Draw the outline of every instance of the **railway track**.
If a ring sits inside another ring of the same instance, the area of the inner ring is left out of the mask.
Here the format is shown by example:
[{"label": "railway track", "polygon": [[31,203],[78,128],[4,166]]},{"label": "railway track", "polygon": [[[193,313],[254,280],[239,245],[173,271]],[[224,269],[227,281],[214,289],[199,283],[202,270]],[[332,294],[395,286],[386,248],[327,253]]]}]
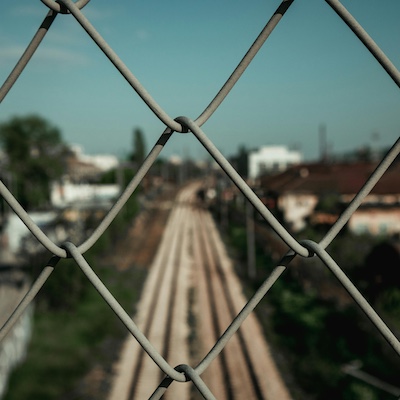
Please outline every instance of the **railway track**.
[{"label": "railway track", "polygon": [[[154,258],[138,309],[135,322],[163,357],[173,366],[187,364],[195,367],[208,352],[245,304],[240,283],[233,271],[231,264],[212,218],[208,212],[197,205],[196,194],[200,184],[193,184],[184,188],[175,199],[158,251]],[[216,398],[221,400],[252,399],[290,399],[288,393],[270,355],[260,327],[254,315],[250,315],[218,356],[204,372],[202,378]],[[155,363],[141,348],[133,338],[128,338],[123,350],[110,400],[133,399],[148,399],[163,378],[163,374]],[[191,384],[174,382],[165,393],[164,399],[191,399]]]}]

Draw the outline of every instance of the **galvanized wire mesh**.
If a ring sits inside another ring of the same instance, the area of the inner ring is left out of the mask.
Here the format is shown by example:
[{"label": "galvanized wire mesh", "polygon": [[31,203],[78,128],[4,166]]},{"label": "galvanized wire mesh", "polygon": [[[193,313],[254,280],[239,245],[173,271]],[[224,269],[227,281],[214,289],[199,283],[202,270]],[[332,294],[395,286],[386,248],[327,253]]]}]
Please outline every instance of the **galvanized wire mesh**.
[{"label": "galvanized wire mesh", "polygon": [[[203,381],[201,375],[222,350],[226,344],[280,276],[294,257],[318,257],[335,276],[396,352],[400,356],[400,342],[356,288],[325,249],[336,237],[400,152],[400,140],[396,141],[390,150],[367,181],[323,239],[318,243],[308,240],[300,242],[287,231],[255,194],[203,131],[201,127],[218,108],[284,15],[294,0],[284,0],[277,9],[224,85],[197,119],[193,120],[187,117],[172,118],[156,102],[84,15],[81,10],[90,0],[80,0],[75,3],[71,0],[60,0],[56,3],[51,0],[42,0],[50,9],[34,37],[0,90],[0,102],[6,96],[33,55],[59,13],[70,13],[109,59],[122,76],[154,114],[158,118],[165,124],[166,128],[125,190],[93,233],[79,246],[69,242],[60,247],[49,239],[43,231],[35,224],[4,183],[0,182],[0,192],[9,205],[43,246],[52,253],[52,257],[32,285],[29,291],[1,329],[0,340],[4,338],[25,310],[30,305],[57,265],[62,259],[72,257],[92,284],[152,359],[169,378],[153,394],[151,398],[160,398],[172,381],[184,382],[190,380],[206,399],[214,399],[213,395]],[[91,248],[112,222],[143,179],[174,132],[185,132],[193,134],[281,239],[291,249],[269,276],[215,344],[213,348],[195,368],[188,365],[171,366],[157,351],[95,273],[84,257],[85,252]],[[400,88],[400,73],[384,53],[338,0],[325,0],[367,48],[393,80],[396,85]]]}]

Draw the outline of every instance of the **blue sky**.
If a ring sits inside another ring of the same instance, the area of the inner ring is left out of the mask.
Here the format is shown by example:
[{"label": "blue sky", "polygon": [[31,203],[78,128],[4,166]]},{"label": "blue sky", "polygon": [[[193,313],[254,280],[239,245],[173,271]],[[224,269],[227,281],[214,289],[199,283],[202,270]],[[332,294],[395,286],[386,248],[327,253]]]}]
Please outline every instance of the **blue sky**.
[{"label": "blue sky", "polygon": [[[349,29],[323,0],[296,0],[232,91],[212,117],[203,126],[204,131],[225,155],[233,155],[241,144],[251,149],[262,145],[279,144],[298,147],[307,159],[317,159],[319,150],[318,131],[320,125],[325,123],[332,152],[341,152],[367,145],[390,146],[400,135],[400,90]],[[226,0],[180,1],[92,0],[82,11],[161,107],[173,118],[183,115],[196,119],[220,89],[280,3],[276,1],[254,0],[250,2]],[[83,30],[71,15],[59,15],[30,63],[0,106],[0,122],[16,115],[39,114],[61,129],[65,141],[82,145],[87,153],[113,153],[123,157],[131,149],[133,128],[139,127],[144,132],[148,150],[164,130],[164,125],[152,113]],[[0,16],[0,82],[4,81],[43,20],[47,10],[39,0],[3,1]],[[348,0],[343,2],[398,68],[400,63],[400,0]],[[205,153],[192,135],[174,134],[162,154],[205,158]]]}]

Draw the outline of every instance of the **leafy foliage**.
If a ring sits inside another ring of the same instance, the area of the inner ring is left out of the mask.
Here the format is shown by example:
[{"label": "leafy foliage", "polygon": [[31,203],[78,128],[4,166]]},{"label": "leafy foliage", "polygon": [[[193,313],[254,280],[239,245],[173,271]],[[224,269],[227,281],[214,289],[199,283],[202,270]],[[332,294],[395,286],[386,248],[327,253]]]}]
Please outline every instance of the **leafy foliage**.
[{"label": "leafy foliage", "polygon": [[35,115],[23,117],[15,117],[0,125],[0,142],[7,158],[10,185],[17,198],[23,207],[29,209],[36,208],[47,203],[49,199],[49,182],[59,178],[63,172],[63,157],[66,153],[66,147],[63,143],[59,129],[53,126],[43,118]]},{"label": "leafy foliage", "polygon": [[146,147],[143,133],[141,129],[137,128],[133,131],[133,150],[130,156],[130,160],[138,165],[142,164],[145,158],[146,154]]},{"label": "leafy foliage", "polygon": [[[5,400],[30,399],[106,399],[109,381],[106,377],[101,384],[101,393],[93,395],[83,377],[92,368],[101,366],[102,373],[106,374],[107,368],[113,364],[126,334],[126,329],[85,276],[73,259],[61,259],[35,300],[34,329],[27,360],[12,373],[9,385],[10,391],[5,395]],[[125,235],[132,221],[132,217],[137,211],[136,196],[132,196],[125,208],[125,215],[120,214],[91,249],[83,255],[125,310],[131,314],[139,298],[147,270],[134,266],[124,271],[116,271],[114,264],[108,264],[103,255],[114,251],[119,237]],[[37,276],[50,255],[42,254],[31,260],[33,279]]]},{"label": "leafy foliage", "polygon": [[[392,399],[392,396],[370,385],[365,384],[343,372],[342,367],[356,360],[362,363],[362,370],[395,386],[398,379],[399,369],[397,356],[358,307],[347,299],[343,289],[317,258],[303,260],[296,259],[274,285],[256,309],[275,352],[279,354],[278,359],[281,367],[289,377],[287,382],[294,398],[301,399],[325,399],[336,398],[358,400]],[[353,282],[373,303],[378,312],[391,327],[398,330],[398,322],[400,292],[398,280],[399,274],[399,255],[390,244],[383,242],[381,238],[366,236],[357,236],[345,231],[330,245],[328,251],[349,276]],[[269,274],[278,261],[272,263],[267,260],[271,253],[270,248],[259,240],[257,248],[257,282],[247,282],[247,292],[252,293]],[[231,224],[228,231],[230,242],[234,247],[237,261],[243,263],[246,258],[246,238],[244,228],[230,219]],[[322,232],[313,232],[310,227],[304,237],[317,238]],[[244,284],[247,277],[244,267],[239,273]],[[264,251],[265,257],[258,256]]]}]

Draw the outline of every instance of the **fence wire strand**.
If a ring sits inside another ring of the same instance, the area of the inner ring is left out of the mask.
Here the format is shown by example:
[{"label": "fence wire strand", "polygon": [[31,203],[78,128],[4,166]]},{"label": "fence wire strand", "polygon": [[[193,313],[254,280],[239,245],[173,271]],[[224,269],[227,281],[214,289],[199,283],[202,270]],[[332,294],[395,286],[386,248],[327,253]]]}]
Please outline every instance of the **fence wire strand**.
[{"label": "fence wire strand", "polygon": [[[125,190],[92,234],[81,244],[66,243],[62,246],[58,246],[35,224],[4,183],[0,181],[0,193],[12,209],[37,239],[53,256],[33,283],[30,289],[0,331],[0,341],[4,338],[24,311],[32,302],[51,274],[55,271],[60,259],[72,257],[91,283],[153,361],[167,376],[153,393],[150,399],[160,399],[173,381],[184,382],[190,380],[205,399],[216,399],[200,376],[224,348],[228,342],[282,274],[294,257],[318,257],[346,289],[398,355],[400,355],[400,342],[382,320],[326,250],[329,245],[338,235],[353,214],[380,179],[400,152],[400,140],[396,141],[390,150],[336,222],[322,240],[318,243],[307,240],[300,242],[288,232],[256,195],[202,130],[201,127],[217,110],[294,1],[290,0],[282,1],[263,29],[225,83],[212,100],[195,121],[185,116],[176,118],[169,116],[157,103],[85,16],[82,10],[90,0],[80,0],[75,3],[71,0],[60,0],[56,2],[49,0],[41,0],[50,9],[30,43],[0,89],[0,102],[6,97],[29,62],[50,28],[58,13],[71,14],[87,33],[157,118],[165,124],[166,128]],[[237,315],[206,356],[193,368],[187,365],[172,367],[157,351],[95,273],[83,256],[98,240],[116,217],[142,181],[174,132],[190,132],[197,139],[275,232],[289,248],[288,252],[243,308]],[[338,0],[325,0],[329,5],[348,26],[377,60],[396,85],[400,87],[400,74],[398,70],[363,28]]]}]

